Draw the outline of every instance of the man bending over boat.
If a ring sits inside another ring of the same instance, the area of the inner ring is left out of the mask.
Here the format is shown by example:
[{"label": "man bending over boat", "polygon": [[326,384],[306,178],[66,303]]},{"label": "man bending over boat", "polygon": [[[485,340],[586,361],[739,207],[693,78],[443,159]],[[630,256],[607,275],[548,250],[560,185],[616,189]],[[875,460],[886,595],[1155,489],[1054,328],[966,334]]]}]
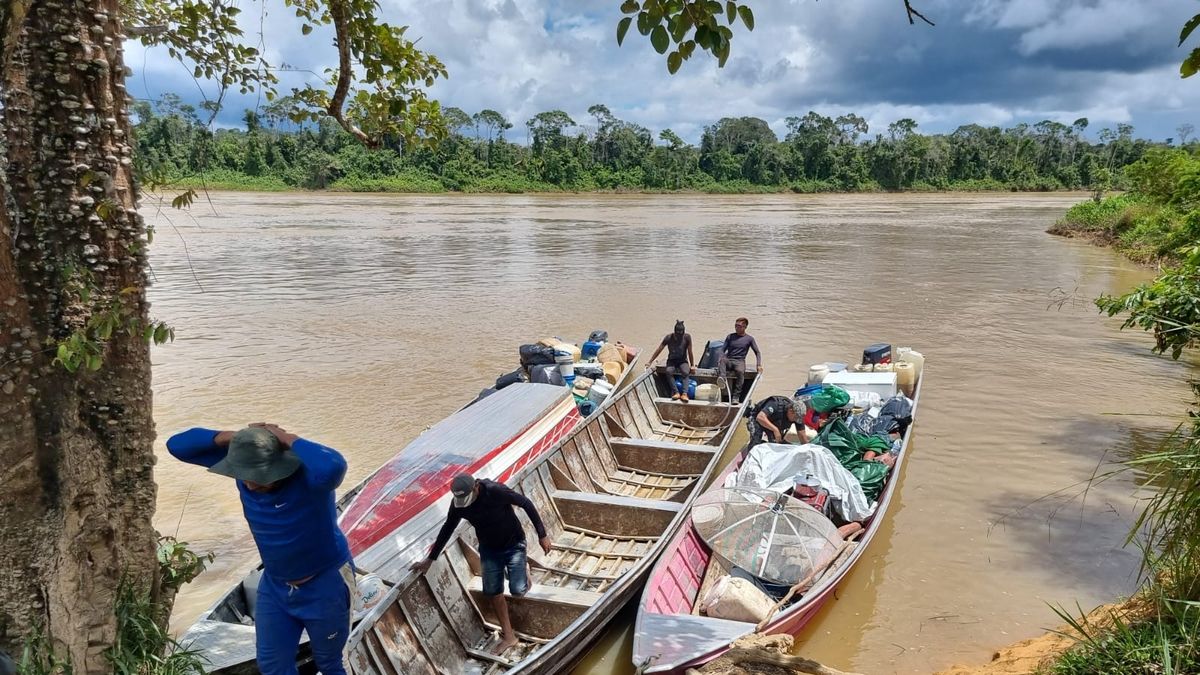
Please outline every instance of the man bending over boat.
[{"label": "man bending over boat", "polygon": [[453,499],[448,515],[427,557],[411,566],[412,570],[423,574],[438,557],[459,523],[464,519],[474,526],[479,543],[479,554],[481,559],[483,595],[489,597],[501,626],[501,639],[493,651],[497,656],[518,643],[509,618],[504,591],[504,580],[507,575],[511,596],[522,597],[529,588],[525,534],[513,507],[522,507],[535,528],[541,548],[548,555],[553,548],[540,516],[531,500],[500,483],[486,479],[475,479],[471,474],[459,473],[452,481],[450,487]]},{"label": "man bending over boat", "polygon": [[265,568],[257,592],[255,619],[257,665],[263,675],[295,675],[301,632],[307,629],[316,668],[325,675],[345,675],[342,654],[350,629],[351,604],[357,592],[348,541],[337,525],[334,492],[346,474],[347,462],[337,451],[283,430],[276,425],[258,423],[237,432],[195,428],[173,435],[167,442],[168,451],[179,460],[207,467],[210,472],[234,478],[246,518]]},{"label": "man bending over boat", "polygon": [[718,362],[718,372],[720,380],[725,381],[731,370],[736,374],[736,383],[731,390],[731,402],[735,405],[740,404],[745,378],[746,358],[750,350],[754,351],[756,362],[756,370],[759,374],[763,372],[761,353],[755,339],[745,332],[748,326],[748,318],[741,317],[735,320],[735,332],[728,335],[724,340],[722,354]]},{"label": "man bending over boat", "polygon": [[803,402],[781,395],[776,395],[763,400],[752,409],[752,416],[746,425],[750,435],[749,448],[763,442],[776,443],[785,443],[786,432],[804,416],[805,408]]},{"label": "man bending over boat", "polygon": [[695,360],[693,355],[692,338],[686,331],[683,320],[677,320],[672,334],[665,336],[656,350],[650,358],[646,368],[652,368],[655,361],[665,347],[668,351],[666,366],[666,373],[673,378],[675,389],[671,398],[685,403],[689,402],[688,389],[688,383]]}]

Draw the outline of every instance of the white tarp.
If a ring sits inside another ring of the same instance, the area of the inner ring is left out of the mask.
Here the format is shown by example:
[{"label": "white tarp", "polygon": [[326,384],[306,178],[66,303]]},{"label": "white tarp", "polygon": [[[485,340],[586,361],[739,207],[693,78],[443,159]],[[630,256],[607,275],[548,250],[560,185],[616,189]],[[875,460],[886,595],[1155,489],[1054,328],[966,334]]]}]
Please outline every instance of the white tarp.
[{"label": "white tarp", "polygon": [[793,487],[797,476],[812,475],[820,481],[821,487],[827,490],[834,503],[833,508],[844,519],[851,522],[863,520],[873,514],[876,504],[868,502],[858,480],[844,468],[830,450],[817,444],[798,445],[763,443],[751,449],[746,459],[736,474],[730,476],[726,487],[740,486],[761,488],[781,493]]}]

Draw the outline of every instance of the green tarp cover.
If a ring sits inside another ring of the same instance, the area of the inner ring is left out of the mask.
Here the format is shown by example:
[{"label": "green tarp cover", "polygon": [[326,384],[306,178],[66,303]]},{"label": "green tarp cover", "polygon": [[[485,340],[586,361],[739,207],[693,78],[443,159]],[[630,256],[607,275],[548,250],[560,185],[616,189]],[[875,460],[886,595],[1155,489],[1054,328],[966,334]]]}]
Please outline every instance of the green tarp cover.
[{"label": "green tarp cover", "polygon": [[875,501],[882,490],[889,467],[879,462],[862,460],[862,456],[865,451],[872,450],[878,453],[886,452],[889,447],[888,442],[882,438],[866,436],[854,433],[842,418],[837,418],[826,424],[821,430],[814,442],[832,451],[842,465],[858,479],[868,500]]}]

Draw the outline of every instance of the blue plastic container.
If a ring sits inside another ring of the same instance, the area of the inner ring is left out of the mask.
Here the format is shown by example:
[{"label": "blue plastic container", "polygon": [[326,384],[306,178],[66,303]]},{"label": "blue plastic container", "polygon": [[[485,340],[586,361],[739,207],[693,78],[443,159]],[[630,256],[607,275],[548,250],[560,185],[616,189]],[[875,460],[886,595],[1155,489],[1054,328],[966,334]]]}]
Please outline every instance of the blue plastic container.
[{"label": "blue plastic container", "polygon": [[597,358],[599,350],[603,347],[603,343],[601,342],[589,340],[589,341],[584,342],[581,348],[581,359],[585,360],[589,360]]}]

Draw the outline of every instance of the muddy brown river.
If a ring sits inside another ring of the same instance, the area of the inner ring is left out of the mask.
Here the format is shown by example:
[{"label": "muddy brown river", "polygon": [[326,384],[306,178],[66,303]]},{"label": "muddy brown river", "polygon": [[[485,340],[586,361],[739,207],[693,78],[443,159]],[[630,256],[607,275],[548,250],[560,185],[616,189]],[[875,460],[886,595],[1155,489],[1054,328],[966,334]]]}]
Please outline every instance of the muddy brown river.
[{"label": "muddy brown river", "polygon": [[[799,652],[838,667],[870,673],[923,673],[962,661],[985,661],[996,648],[1058,623],[1049,605],[1091,607],[1130,590],[1136,581],[1137,553],[1123,547],[1139,491],[1133,476],[1120,475],[1084,493],[1084,482],[1106,463],[1153,449],[1186,406],[1185,365],[1149,355],[1150,340],[1100,316],[1089,301],[1097,295],[1123,291],[1151,274],[1106,250],[1043,233],[1079,195],[704,196],[700,195],[410,196],[215,193],[185,214],[168,209],[154,216],[152,315],[175,326],[177,339],[153,351],[159,493],[155,526],[218,558],[178,599],[173,623],[182,628],[257,560],[231,483],[166,455],[165,436],[190,424],[227,428],[265,419],[338,448],[349,458],[348,488],[432,424],[450,414],[516,362],[516,346],[550,334],[579,341],[595,328],[650,350],[680,317],[698,342],[723,336],[743,314],[764,352],[766,371],[758,394],[793,391],[814,361],[853,361],[870,342],[912,345],[926,356],[927,377],[909,460],[884,528],[832,601],[799,639]],[[576,672],[628,673],[632,614],[627,608]]]}]

